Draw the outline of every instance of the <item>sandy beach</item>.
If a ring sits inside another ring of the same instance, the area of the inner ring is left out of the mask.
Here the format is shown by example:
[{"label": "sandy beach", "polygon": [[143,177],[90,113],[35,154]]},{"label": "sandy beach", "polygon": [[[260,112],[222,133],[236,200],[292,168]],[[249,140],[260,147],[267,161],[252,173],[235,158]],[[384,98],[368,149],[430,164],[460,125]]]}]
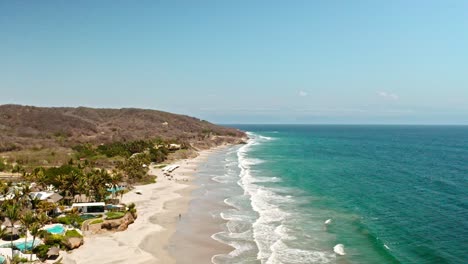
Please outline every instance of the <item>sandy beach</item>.
[{"label": "sandy beach", "polygon": [[[84,245],[70,253],[62,252],[63,263],[68,264],[103,263],[162,263],[166,264],[175,263],[175,259],[168,252],[169,240],[174,233],[179,219],[179,213],[183,218],[189,204],[191,193],[196,187],[192,182],[197,168],[209,155],[213,155],[223,147],[201,151],[196,158],[178,161],[174,163],[181,166],[173,172],[174,179],[170,180],[165,177],[160,169],[151,169],[150,174],[158,176],[157,183],[147,185],[137,186],[131,191],[123,196],[123,202],[128,204],[134,202],[137,209],[138,217],[134,223],[130,225],[126,231],[85,236],[85,241]],[[227,252],[226,246],[207,237],[207,242],[212,250],[201,251],[200,259],[210,259],[214,251],[221,252]],[[141,190],[142,194],[136,194],[134,190]]]}]

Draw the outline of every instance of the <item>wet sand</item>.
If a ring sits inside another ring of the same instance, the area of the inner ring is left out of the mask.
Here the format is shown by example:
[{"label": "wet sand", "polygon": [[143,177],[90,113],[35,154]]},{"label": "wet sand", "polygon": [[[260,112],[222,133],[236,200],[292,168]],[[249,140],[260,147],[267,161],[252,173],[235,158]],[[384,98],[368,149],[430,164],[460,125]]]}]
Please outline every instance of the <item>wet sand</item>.
[{"label": "wet sand", "polygon": [[[200,263],[211,263],[213,255],[226,254],[235,249],[230,246],[219,242],[212,238],[213,234],[227,230],[226,221],[220,216],[220,212],[226,209],[227,205],[224,202],[226,195],[223,185],[213,180],[214,177],[221,176],[225,173],[224,160],[226,155],[227,149],[223,149],[218,151],[216,155],[208,157],[207,161],[199,166],[194,183],[198,187],[192,191],[191,200],[187,212],[177,224],[176,231],[170,240],[169,247],[169,251],[175,258],[179,264]],[[193,262],[194,258],[199,262]]]},{"label": "wet sand", "polygon": [[[178,161],[174,163],[181,166],[172,173],[174,179],[170,180],[165,177],[160,169],[151,169],[150,173],[158,176],[157,183],[140,186],[135,186],[135,190],[142,190],[141,196],[132,191],[124,195],[123,202],[128,203],[134,202],[137,208],[138,218],[126,231],[120,232],[85,236],[85,244],[70,253],[62,253],[64,264],[97,263],[162,263],[167,264],[176,263],[211,263],[211,257],[216,254],[229,252],[231,248],[212,239],[211,235],[220,230],[211,222],[202,220],[197,226],[196,235],[189,235],[175,244],[171,237],[176,231],[179,222],[191,218],[190,213],[186,214],[191,198],[191,194],[196,188],[193,179],[198,167],[205,162],[210,155],[217,155],[225,147],[221,147],[201,152],[197,158]],[[192,258],[188,260],[179,259],[180,254],[176,254],[176,258],[169,253],[175,247],[182,249],[189,245]],[[180,221],[179,214],[183,215]]]}]

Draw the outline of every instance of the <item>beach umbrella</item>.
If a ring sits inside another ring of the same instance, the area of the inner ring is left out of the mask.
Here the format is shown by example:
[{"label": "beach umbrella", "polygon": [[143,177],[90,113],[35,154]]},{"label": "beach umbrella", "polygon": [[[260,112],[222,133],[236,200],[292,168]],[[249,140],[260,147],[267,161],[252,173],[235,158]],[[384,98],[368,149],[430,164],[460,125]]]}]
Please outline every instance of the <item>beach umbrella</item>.
[{"label": "beach umbrella", "polygon": [[7,218],[5,218],[5,220],[2,224],[2,226],[7,227],[11,227],[11,225],[12,225],[10,220]]},{"label": "beach umbrella", "polygon": [[14,236],[18,236],[20,235],[19,228],[17,227],[13,227],[13,230],[12,227],[6,227],[6,233]]}]

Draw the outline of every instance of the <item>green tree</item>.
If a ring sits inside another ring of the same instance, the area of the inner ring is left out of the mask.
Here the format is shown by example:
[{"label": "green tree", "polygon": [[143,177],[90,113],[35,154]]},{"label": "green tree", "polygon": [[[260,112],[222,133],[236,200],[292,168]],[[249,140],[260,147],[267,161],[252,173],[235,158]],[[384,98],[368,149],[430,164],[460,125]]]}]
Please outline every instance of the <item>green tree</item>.
[{"label": "green tree", "polygon": [[107,190],[109,184],[110,186],[112,182],[112,178],[111,176],[106,170],[102,169],[96,169],[87,174],[89,175],[87,177],[89,187],[92,192],[95,201],[104,201],[105,198],[108,193]]},{"label": "green tree", "polygon": [[5,216],[9,219],[10,223],[10,240],[11,244],[12,254],[13,256],[13,249],[14,251],[13,245],[14,225],[14,223],[20,219],[20,213],[19,209],[21,209],[15,204],[9,204],[11,205],[7,206],[5,213]]},{"label": "green tree", "polygon": [[130,158],[123,162],[119,164],[118,164],[117,168],[120,169],[127,178],[127,181],[130,183],[141,182],[147,175],[148,169],[147,167],[143,167],[144,164],[149,165],[150,161],[149,155],[145,154],[141,154]]},{"label": "green tree", "polygon": [[0,225],[0,239],[2,239],[6,234],[7,236],[7,227],[2,228]]},{"label": "green tree", "polygon": [[134,203],[130,203],[128,206],[127,212],[128,211],[135,219],[137,216],[136,212],[136,207]]},{"label": "green tree", "polygon": [[34,224],[37,220],[34,214],[31,210],[27,210],[21,215],[20,220],[21,222],[24,226],[26,231],[25,234],[25,249],[23,250],[26,250],[27,246],[26,248],[27,243],[28,231],[32,224]]},{"label": "green tree", "polygon": [[[33,239],[32,244],[34,245],[36,238],[41,232],[42,230],[40,229],[44,226],[39,222],[41,221],[37,221],[33,223],[32,223],[30,227],[30,232],[33,237]],[[30,261],[32,261],[32,255],[31,253]]]}]

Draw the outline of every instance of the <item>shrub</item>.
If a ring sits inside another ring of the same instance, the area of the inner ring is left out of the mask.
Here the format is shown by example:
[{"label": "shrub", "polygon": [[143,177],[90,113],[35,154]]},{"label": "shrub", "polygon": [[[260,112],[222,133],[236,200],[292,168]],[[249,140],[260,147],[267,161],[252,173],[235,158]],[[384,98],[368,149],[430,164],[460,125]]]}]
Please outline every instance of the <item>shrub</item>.
[{"label": "shrub", "polygon": [[72,147],[73,150],[77,152],[77,156],[80,158],[87,157],[91,157],[96,155],[96,153],[94,150],[92,145],[90,144],[81,144],[83,145],[79,145]]},{"label": "shrub", "polygon": [[76,227],[80,227],[82,223],[86,220],[77,215],[74,215],[70,214],[72,215],[67,215],[63,217],[59,217],[55,219],[55,222],[60,223],[66,225],[72,225]]},{"label": "shrub", "polygon": [[90,225],[103,223],[103,219],[97,219],[92,221],[91,220]]},{"label": "shrub", "polygon": [[44,243],[45,245],[54,246],[60,246],[61,243],[64,238],[64,236],[56,234],[48,234],[44,236]]},{"label": "shrub", "polygon": [[125,212],[109,212],[107,213],[106,214],[106,220],[120,219],[121,218],[125,215]]},{"label": "shrub", "polygon": [[44,244],[40,244],[42,245],[39,245],[33,249],[33,254],[34,252],[37,256],[39,258],[43,260],[47,258],[47,253],[51,246]]},{"label": "shrub", "polygon": [[7,166],[2,158],[0,158],[0,172],[5,171],[7,168]]},{"label": "shrub", "polygon": [[65,234],[65,238],[74,237],[82,237],[82,235],[76,230],[67,230]]},{"label": "shrub", "polygon": [[137,217],[137,213],[136,206],[134,203],[130,203],[128,206],[128,212],[134,217],[132,218],[136,218]]},{"label": "shrub", "polygon": [[12,263],[25,263],[29,261],[27,258],[21,257],[17,255],[13,257]]},{"label": "shrub", "polygon": [[66,225],[71,225],[71,219],[69,217],[65,216],[63,217],[59,217],[55,219],[54,218],[54,222],[55,222]]}]

